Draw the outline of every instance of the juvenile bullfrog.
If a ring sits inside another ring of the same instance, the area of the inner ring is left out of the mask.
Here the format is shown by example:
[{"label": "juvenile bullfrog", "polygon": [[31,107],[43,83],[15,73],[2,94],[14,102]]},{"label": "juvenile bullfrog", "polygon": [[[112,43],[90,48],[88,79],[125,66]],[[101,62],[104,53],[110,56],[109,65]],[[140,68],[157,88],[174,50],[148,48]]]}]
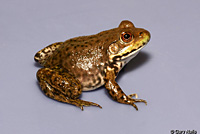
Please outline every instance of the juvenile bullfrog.
[{"label": "juvenile bullfrog", "polygon": [[83,110],[83,106],[89,106],[93,105],[102,108],[101,106],[95,103],[82,100],[77,98],[81,95],[82,91],[87,91],[96,89],[101,86],[104,85],[111,97],[118,102],[131,105],[138,110],[137,106],[133,103],[138,102],[143,102],[146,104],[148,103],[144,100],[140,99],[133,99],[132,96],[137,98],[137,94],[126,95],[119,86],[116,82],[115,79],[120,70],[124,67],[124,65],[137,55],[140,50],[145,46],[150,39],[150,33],[146,30],[140,28],[136,28],[131,21],[123,20],[117,28],[116,28],[101,32],[97,34],[88,36],[83,36],[70,39],[63,42],[59,42],[52,44],[48,46],[36,53],[34,58],[36,62],[39,62],[44,68],[39,69],[37,73],[37,78],[42,90],[45,94],[47,96],[58,101],[75,105]]}]

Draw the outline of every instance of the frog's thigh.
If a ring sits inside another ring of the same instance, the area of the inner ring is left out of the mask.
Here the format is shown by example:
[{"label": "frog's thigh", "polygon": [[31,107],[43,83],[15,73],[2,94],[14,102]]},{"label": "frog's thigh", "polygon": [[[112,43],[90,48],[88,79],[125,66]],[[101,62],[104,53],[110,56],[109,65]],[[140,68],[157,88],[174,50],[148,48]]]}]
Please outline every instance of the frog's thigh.
[{"label": "frog's thigh", "polygon": [[[65,97],[72,98],[78,98],[82,91],[81,85],[80,82],[71,75],[65,72],[62,72],[62,70],[59,70],[47,68],[41,68],[43,69],[39,69],[37,73],[37,77],[40,84],[43,89],[44,85],[49,88],[51,91],[55,92],[60,95],[61,94],[65,96]],[[47,90],[47,89],[48,88],[44,89]],[[55,89],[53,90],[50,89]],[[45,84],[46,83],[48,84]]]},{"label": "frog's thigh", "polygon": [[44,61],[52,55],[54,51],[58,49],[63,43],[64,42],[56,42],[58,43],[54,43],[44,48],[36,53],[34,57],[35,61],[41,63],[39,64],[43,65]]},{"label": "frog's thigh", "polygon": [[96,106],[101,107],[101,106],[95,103],[91,102],[89,102],[78,99],[82,91],[82,88],[80,82],[71,75],[65,72],[64,73],[62,69],[55,69],[43,68],[39,70],[38,69],[37,76],[38,80],[43,92],[45,93],[45,95],[49,97],[58,101],[75,105],[79,107],[83,110],[83,106],[89,106],[93,105]]}]

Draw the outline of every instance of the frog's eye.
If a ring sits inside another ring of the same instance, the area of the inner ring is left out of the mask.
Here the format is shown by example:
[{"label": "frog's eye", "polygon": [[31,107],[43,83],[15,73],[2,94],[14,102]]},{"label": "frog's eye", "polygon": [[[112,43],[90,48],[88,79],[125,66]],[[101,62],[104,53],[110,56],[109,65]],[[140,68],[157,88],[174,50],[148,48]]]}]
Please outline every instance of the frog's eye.
[{"label": "frog's eye", "polygon": [[124,31],[121,35],[121,38],[123,42],[127,43],[131,41],[133,37],[131,33],[125,32]]}]

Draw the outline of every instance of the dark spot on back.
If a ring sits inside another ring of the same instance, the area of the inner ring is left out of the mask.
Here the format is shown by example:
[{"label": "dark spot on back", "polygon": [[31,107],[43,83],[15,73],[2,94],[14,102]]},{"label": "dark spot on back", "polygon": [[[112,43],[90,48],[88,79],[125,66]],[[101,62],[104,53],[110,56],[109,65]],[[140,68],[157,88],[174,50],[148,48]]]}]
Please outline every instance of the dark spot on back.
[{"label": "dark spot on back", "polygon": [[89,39],[93,38],[93,36],[90,36]]},{"label": "dark spot on back", "polygon": [[67,55],[68,56],[72,55],[71,54],[70,51]]},{"label": "dark spot on back", "polygon": [[96,40],[96,43],[99,43],[100,41],[101,40]]}]

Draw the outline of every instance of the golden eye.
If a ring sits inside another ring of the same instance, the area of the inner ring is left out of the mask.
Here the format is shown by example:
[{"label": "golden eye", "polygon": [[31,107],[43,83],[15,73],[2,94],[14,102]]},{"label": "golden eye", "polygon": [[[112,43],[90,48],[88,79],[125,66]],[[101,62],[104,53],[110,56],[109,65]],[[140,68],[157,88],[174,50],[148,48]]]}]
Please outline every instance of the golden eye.
[{"label": "golden eye", "polygon": [[123,32],[121,35],[121,38],[123,42],[127,43],[131,41],[133,37],[131,33],[127,32]]}]

